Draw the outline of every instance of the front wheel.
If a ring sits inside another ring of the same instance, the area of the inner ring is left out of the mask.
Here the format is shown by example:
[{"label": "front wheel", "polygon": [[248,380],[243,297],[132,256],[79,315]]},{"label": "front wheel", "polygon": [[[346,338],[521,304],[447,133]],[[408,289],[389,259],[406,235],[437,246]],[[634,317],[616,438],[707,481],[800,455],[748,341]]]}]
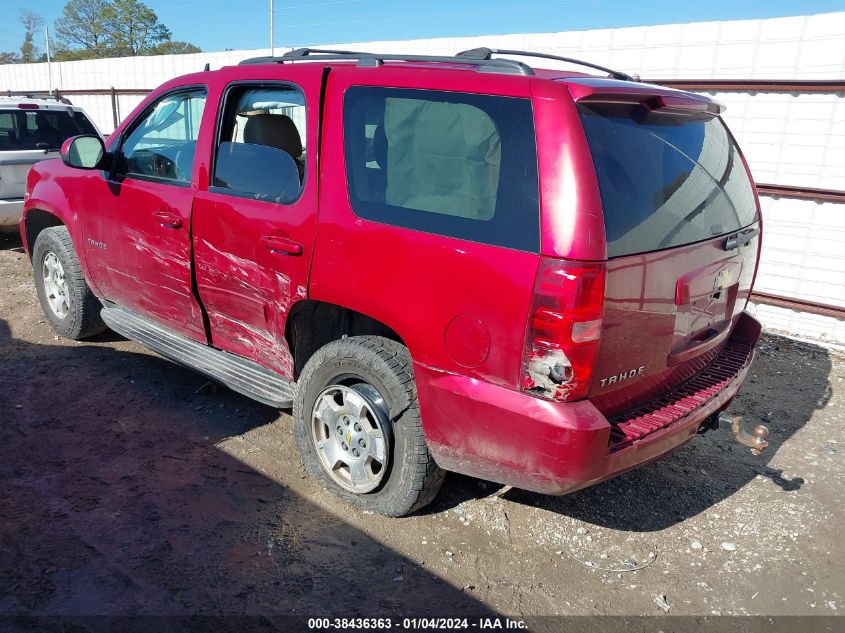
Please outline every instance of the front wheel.
[{"label": "front wheel", "polygon": [[44,229],[38,236],[34,244],[32,261],[34,281],[38,298],[44,313],[54,331],[58,334],[69,339],[79,340],[99,333],[107,329],[100,316],[101,304],[88,286],[83,274],[68,231],[63,225]]},{"label": "front wheel", "polygon": [[304,468],[333,493],[356,504],[389,516],[402,516],[422,507],[434,499],[445,475],[430,456],[422,431],[411,362],[407,349],[398,342],[377,336],[359,336],[346,338],[326,344],[309,359],[302,371],[293,410],[295,436]]}]

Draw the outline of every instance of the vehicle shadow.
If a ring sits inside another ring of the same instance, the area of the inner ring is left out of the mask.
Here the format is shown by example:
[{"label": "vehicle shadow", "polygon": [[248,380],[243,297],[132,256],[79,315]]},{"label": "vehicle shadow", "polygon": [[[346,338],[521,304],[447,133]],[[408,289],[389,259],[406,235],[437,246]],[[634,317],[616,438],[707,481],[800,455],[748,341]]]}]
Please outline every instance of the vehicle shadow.
[{"label": "vehicle shadow", "polygon": [[0,232],[0,250],[12,250],[20,252],[23,252],[23,247],[20,234],[17,229],[9,230],[5,227]]},{"label": "vehicle shadow", "polygon": [[[302,479],[296,454],[275,455],[272,449],[250,444],[250,432],[269,436],[264,425],[279,425],[279,433],[290,433],[278,412],[224,389],[206,394],[204,378],[157,357],[95,344],[36,344],[12,338],[8,324],[0,318],[0,487],[0,618],[11,615],[114,616],[163,615],[228,615],[356,617],[435,615],[495,615],[480,602],[443,581],[402,554],[386,547],[337,514],[302,496],[317,487]],[[148,630],[165,630],[162,622],[153,621]],[[244,459],[259,450],[261,460]],[[220,630],[219,623],[211,622],[206,630]],[[265,630],[292,630],[288,624]]]},{"label": "vehicle shadow", "polygon": [[647,532],[661,530],[705,511],[738,491],[758,475],[768,478],[785,491],[799,490],[804,481],[800,474],[786,476],[782,471],[768,465],[777,451],[808,422],[815,411],[824,407],[830,399],[831,389],[828,379],[832,366],[830,354],[824,347],[796,342],[786,338],[764,334],[759,343],[749,376],[728,411],[745,416],[747,428],[762,422],[770,428],[769,446],[761,457],[752,456],[748,449],[736,443],[731,433],[721,430],[697,436],[682,449],[662,460],[643,466],[603,483],[560,497],[552,497],[515,489],[502,492],[499,485],[480,486],[478,480],[455,476],[446,484],[451,487],[428,511],[435,512],[453,507],[465,500],[485,496],[494,492],[513,502],[532,506],[597,525],[625,531]]}]

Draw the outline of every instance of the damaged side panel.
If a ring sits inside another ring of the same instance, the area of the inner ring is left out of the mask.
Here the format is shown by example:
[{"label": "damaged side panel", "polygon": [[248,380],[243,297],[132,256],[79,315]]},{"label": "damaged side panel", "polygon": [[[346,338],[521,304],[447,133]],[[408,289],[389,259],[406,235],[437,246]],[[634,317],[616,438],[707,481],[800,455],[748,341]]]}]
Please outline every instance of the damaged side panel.
[{"label": "damaged side panel", "polygon": [[196,237],[195,244],[197,287],[208,316],[213,346],[250,358],[287,376],[293,375],[293,360],[283,336],[286,316],[292,303],[304,297],[305,290],[302,285],[292,291],[289,277],[280,271],[266,270],[259,263],[223,250],[223,245],[217,246],[207,239]]},{"label": "damaged side panel", "polygon": [[[306,298],[310,244],[305,247],[307,254],[293,256],[275,252],[265,247],[263,237],[271,234],[295,240],[300,228],[282,223],[279,219],[289,211],[280,205],[254,200],[246,200],[212,192],[202,192],[197,195],[194,207],[193,230],[194,256],[197,291],[208,316],[212,346],[251,359],[291,379],[294,374],[293,358],[284,335],[287,318],[294,303]],[[304,235],[300,243],[309,242]],[[308,230],[313,233],[313,221]]]},{"label": "damaged side panel", "polygon": [[[205,160],[212,159],[200,169],[193,205],[192,230],[195,290],[206,313],[212,347],[248,358],[292,380],[294,373],[293,357],[285,336],[287,319],[295,303],[307,298],[309,273],[317,221],[317,138],[319,127],[319,98],[322,75],[307,68],[285,67],[285,81],[268,80],[265,68],[244,69],[239,80],[215,85],[212,98],[220,104],[217,119],[198,143],[205,147]],[[247,152],[238,161],[239,168],[225,172],[223,155],[245,145],[265,148],[259,154]],[[286,113],[281,119],[281,110],[252,107],[259,102],[285,103]],[[287,139],[283,150],[269,130],[275,130]],[[289,121],[282,134],[274,123]],[[243,139],[249,127],[250,142]],[[282,191],[272,188],[286,182]]]},{"label": "damaged side panel", "polygon": [[[105,299],[151,318],[198,342],[207,341],[200,305],[192,292],[190,227],[193,192],[188,188],[176,187],[169,184],[127,178],[119,182],[93,178],[87,193],[78,200],[80,216],[84,226],[84,246],[93,280]],[[161,209],[166,209],[170,220],[166,223],[158,214]]]}]

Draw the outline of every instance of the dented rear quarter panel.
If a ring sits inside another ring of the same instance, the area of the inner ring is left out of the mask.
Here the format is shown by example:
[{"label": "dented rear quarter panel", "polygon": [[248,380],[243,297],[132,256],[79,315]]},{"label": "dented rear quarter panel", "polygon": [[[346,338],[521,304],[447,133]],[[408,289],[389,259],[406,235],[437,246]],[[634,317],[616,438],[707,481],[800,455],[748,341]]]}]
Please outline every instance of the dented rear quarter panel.
[{"label": "dented rear quarter panel", "polygon": [[[358,218],[350,206],[343,151],[343,99],[346,89],[354,85],[473,92],[530,99],[530,79],[519,77],[420,68],[412,73],[388,65],[373,69],[351,67],[335,68],[329,73],[326,97],[321,163],[320,217],[310,280],[311,298],[351,308],[383,322],[397,332],[407,346],[415,363],[513,388],[517,387],[526,319],[539,254],[497,247]],[[447,345],[447,332],[455,327],[457,335]],[[424,424],[434,423],[436,416],[430,416]]]}]

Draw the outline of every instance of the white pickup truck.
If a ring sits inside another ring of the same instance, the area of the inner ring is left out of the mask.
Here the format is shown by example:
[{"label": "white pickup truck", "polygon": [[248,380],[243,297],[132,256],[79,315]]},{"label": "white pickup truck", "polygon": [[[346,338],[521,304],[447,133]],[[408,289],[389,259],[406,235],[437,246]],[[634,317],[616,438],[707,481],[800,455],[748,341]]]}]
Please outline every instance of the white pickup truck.
[{"label": "white pickup truck", "polygon": [[64,140],[70,137],[83,134],[100,134],[96,127],[80,107],[70,104],[67,100],[51,97],[40,98],[26,97],[0,97],[0,231],[16,230],[23,208],[26,177],[31,166],[39,161],[59,157],[59,150]]}]

